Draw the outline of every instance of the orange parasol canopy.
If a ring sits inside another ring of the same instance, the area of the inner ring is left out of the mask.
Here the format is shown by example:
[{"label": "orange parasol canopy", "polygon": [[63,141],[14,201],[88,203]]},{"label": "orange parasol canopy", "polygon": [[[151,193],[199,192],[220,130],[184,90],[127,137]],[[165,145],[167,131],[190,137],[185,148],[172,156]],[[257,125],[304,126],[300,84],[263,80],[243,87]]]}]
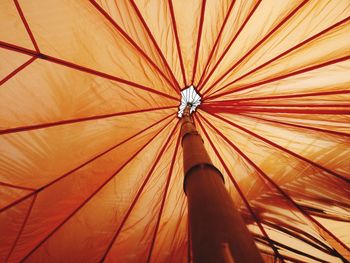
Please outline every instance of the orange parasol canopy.
[{"label": "orange parasol canopy", "polygon": [[191,262],[186,196],[183,190],[183,169],[178,112],[181,101],[181,91],[192,85],[201,98],[201,103],[193,114],[195,123],[211,159],[224,176],[226,188],[234,201],[266,262],[345,262],[350,260],[350,114],[350,0],[286,0],[282,1],[266,0],[146,0],[88,0],[0,0],[0,262]]}]

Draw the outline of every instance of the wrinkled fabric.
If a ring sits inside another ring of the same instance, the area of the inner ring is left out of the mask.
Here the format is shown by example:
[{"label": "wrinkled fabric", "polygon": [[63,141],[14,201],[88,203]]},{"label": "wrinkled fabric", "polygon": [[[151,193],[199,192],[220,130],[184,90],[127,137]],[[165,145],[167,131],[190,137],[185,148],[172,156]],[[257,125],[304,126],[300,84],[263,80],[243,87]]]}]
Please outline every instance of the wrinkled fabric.
[{"label": "wrinkled fabric", "polygon": [[187,202],[183,189],[183,170],[179,120],[177,116],[182,90],[193,84],[202,102],[193,115],[194,121],[212,161],[224,176],[226,188],[234,201],[266,262],[344,262],[350,259],[350,227],[350,85],[350,2],[346,0],[331,1],[215,0],[194,1],[176,0],[123,0],[119,1],[103,0],[75,1],[71,0],[1,0],[0,8],[0,262],[191,262]]}]

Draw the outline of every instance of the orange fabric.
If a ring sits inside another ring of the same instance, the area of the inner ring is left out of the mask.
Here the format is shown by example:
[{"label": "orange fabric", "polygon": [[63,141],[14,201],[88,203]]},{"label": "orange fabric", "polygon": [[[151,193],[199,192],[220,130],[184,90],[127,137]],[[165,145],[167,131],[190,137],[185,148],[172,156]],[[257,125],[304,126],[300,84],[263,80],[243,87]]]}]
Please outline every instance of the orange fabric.
[{"label": "orange fabric", "polygon": [[188,228],[186,196],[183,192],[183,165],[177,113],[182,90],[192,84],[202,97],[202,103],[194,114],[195,123],[213,162],[225,177],[225,184],[266,262],[340,262],[350,260],[349,202],[350,166],[350,61],[350,4],[348,0],[330,1],[214,0],[198,1],[171,0],[129,1],[93,0],[85,1],[63,0],[1,0],[0,8],[0,262],[191,262]]}]

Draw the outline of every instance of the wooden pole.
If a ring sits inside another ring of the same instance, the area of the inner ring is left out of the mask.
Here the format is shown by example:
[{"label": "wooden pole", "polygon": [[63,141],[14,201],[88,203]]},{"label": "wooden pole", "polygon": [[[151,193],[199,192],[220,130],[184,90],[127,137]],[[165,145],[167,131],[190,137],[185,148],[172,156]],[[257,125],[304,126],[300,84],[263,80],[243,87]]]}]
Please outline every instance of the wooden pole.
[{"label": "wooden pole", "polygon": [[189,218],[191,242],[193,261],[195,263],[259,263],[263,261],[250,233],[236,208],[224,185],[223,177],[219,170],[213,165],[206,151],[201,137],[198,133],[194,125],[190,115],[190,106],[187,106],[182,117],[182,125],[181,130],[184,164],[184,189],[188,199]]}]

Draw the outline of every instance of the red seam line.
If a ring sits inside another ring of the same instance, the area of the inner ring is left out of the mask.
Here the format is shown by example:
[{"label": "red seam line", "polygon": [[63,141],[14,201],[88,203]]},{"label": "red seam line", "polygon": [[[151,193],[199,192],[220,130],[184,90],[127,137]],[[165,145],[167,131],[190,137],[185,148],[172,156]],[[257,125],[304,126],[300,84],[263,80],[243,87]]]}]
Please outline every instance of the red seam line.
[{"label": "red seam line", "polygon": [[220,39],[227,22],[233,8],[234,4],[236,1],[237,0],[233,0],[230,5],[225,17],[223,23],[217,36],[215,41],[208,58],[205,65],[204,69],[201,75],[198,83],[196,86],[200,87],[206,72],[209,64],[218,44],[219,39]]},{"label": "red seam line", "polygon": [[317,163],[313,162],[313,161],[294,152],[276,143],[272,142],[272,141],[249,130],[224,118],[216,114],[209,112],[208,113],[225,122],[249,134],[282,151],[287,153],[288,154],[309,164],[331,175],[338,178],[347,183],[350,183],[350,179],[346,178],[339,174]]},{"label": "red seam line", "polygon": [[[277,189],[279,193],[292,203],[303,215],[311,221],[313,225],[319,227],[329,235],[335,240],[344,248],[349,251],[350,251],[348,247],[321,224],[315,219],[306,212],[286,193],[270,178],[250,159],[241,151],[238,152],[247,160],[258,172],[262,177],[268,181]],[[274,145],[278,146],[276,144],[250,131],[219,116],[215,114],[208,112],[211,115],[235,127],[240,129],[253,136],[260,139],[265,142],[274,146]],[[233,145],[233,143],[228,141],[229,143]],[[283,147],[280,147],[284,149],[285,150],[288,150]],[[329,245],[334,248],[331,244]],[[319,232],[318,230],[315,231]]]},{"label": "red seam line", "polygon": [[133,87],[151,92],[173,100],[178,101],[178,98],[156,90],[147,87],[142,85],[110,75],[93,69],[82,66],[57,58],[44,54],[40,53],[38,54],[34,51],[24,48],[11,44],[0,41],[0,47],[14,51],[37,57],[44,60],[71,68],[77,70],[94,75],[107,79],[125,84]]},{"label": "red seam line", "polygon": [[168,137],[166,141],[152,166],[143,182],[135,196],[130,206],[124,216],[117,230],[113,236],[109,244],[100,261],[100,262],[104,262],[110,251],[115,241],[118,237],[126,222],[133,209],[142,193],[152,174],[164,152],[169,143],[172,136],[178,124],[178,121],[177,123],[172,131]]},{"label": "red seam line", "polygon": [[[237,146],[233,145],[231,145],[227,138],[214,126],[206,120],[203,118],[208,124],[210,126],[227,142],[238,152],[240,151]],[[308,243],[313,246],[322,251],[329,254],[330,251],[329,250],[325,251],[323,247],[320,247],[312,243],[312,242],[310,243],[305,240],[301,239],[304,242]],[[226,169],[225,167],[225,169],[229,174],[228,168]],[[300,239],[299,237],[292,235],[296,238]],[[227,166],[223,163],[221,163],[225,166],[223,167]],[[218,157],[221,159],[222,159],[219,155]],[[232,178],[234,177],[231,174]],[[321,243],[321,245],[325,245],[323,244]],[[281,255],[279,254],[278,254],[279,256]],[[210,140],[209,137],[208,139]],[[216,150],[215,152],[217,152]],[[242,194],[243,196],[243,193]]]},{"label": "red seam line", "polygon": [[[274,252],[275,252],[276,256],[282,260],[281,256],[268,235],[261,223],[261,221],[255,213],[249,203],[244,194],[240,188],[237,182],[234,178],[232,174],[212,141],[209,136],[204,126],[198,117],[195,114],[195,118],[197,118],[199,124],[216,155],[219,159],[229,177],[235,188],[237,190],[245,205],[249,211],[251,215],[257,224],[260,230],[269,243]],[[215,127],[205,119],[203,118],[206,123],[213,129],[222,136],[222,133]]]},{"label": "red seam line", "polygon": [[246,129],[241,126],[230,121],[218,115],[213,113],[209,111],[207,111],[207,112],[216,117],[227,123],[232,125],[244,131],[249,134],[258,138],[266,143],[267,143],[291,155],[308,163],[328,173],[333,175],[338,178],[343,180],[348,183],[350,183],[350,180],[335,172],[324,167],[319,164],[315,163],[312,161],[308,159],[277,144],[253,132]]},{"label": "red seam line", "polygon": [[32,63],[36,58],[37,57],[33,57],[31,58],[23,64],[17,68],[13,71],[0,81],[0,86],[2,85],[10,79],[19,72]]},{"label": "red seam line", "polygon": [[187,82],[186,77],[184,66],[180,45],[177,29],[175,16],[173,7],[172,2],[172,0],[168,0],[169,10],[170,8],[171,20],[175,37],[176,44],[179,57],[181,70],[183,78],[184,84],[186,86],[187,86]]},{"label": "red seam line", "polygon": [[314,96],[333,95],[344,94],[349,94],[350,92],[350,90],[339,90],[335,91],[327,91],[323,92],[307,93],[295,94],[283,95],[271,96],[257,97],[253,97],[229,100],[225,101],[216,101],[214,102],[221,103],[225,103],[227,102],[229,104],[244,101],[266,100],[280,99],[291,98],[307,97]]},{"label": "red seam line", "polygon": [[18,52],[27,55],[32,56],[36,56],[38,57],[40,53],[37,53],[36,51],[22,47],[12,44],[5,42],[0,40],[0,47],[8,50]]},{"label": "red seam line", "polygon": [[88,68],[66,61],[56,58],[49,56],[47,56],[44,58],[51,62],[67,66],[78,70],[92,74],[108,79],[113,80],[132,86],[136,88],[142,89],[162,96],[165,97],[178,101],[179,100],[175,97],[167,94],[147,87],[140,84],[139,84],[126,80],[104,73]]},{"label": "red seam line", "polygon": [[131,45],[133,47],[143,56],[164,79],[176,93],[178,92],[175,87],[174,85],[162,71],[153,61],[136,43],[114,20],[113,19],[99,4],[94,1],[96,0],[89,0],[90,3],[108,20],[114,27]]},{"label": "red seam line", "polygon": [[40,51],[36,41],[32,32],[30,28],[28,23],[27,22],[22,10],[18,2],[18,0],[14,0],[15,5],[18,12],[24,25],[29,36],[35,49],[37,53],[40,53]]},{"label": "red seam line", "polygon": [[123,144],[127,142],[137,136],[141,134],[147,130],[153,127],[166,119],[172,116],[174,114],[171,114],[167,116],[158,121],[142,130],[132,136],[117,144],[109,148],[101,153],[90,159],[73,169],[59,177],[47,184],[37,189],[33,192],[23,197],[0,209],[0,213],[14,206],[32,196],[32,195],[40,193],[40,192],[71,174],[77,171],[92,162],[111,151]]},{"label": "red seam line", "polygon": [[255,5],[246,18],[241,26],[232,39],[222,54],[219,58],[210,72],[203,82],[198,88],[199,91],[203,88],[208,81],[209,79],[215,71],[216,69],[222,61],[225,56],[235,41],[243,30],[250,19],[253,15],[262,1],[263,0],[259,0]]},{"label": "red seam line", "polygon": [[258,138],[266,143],[271,145],[278,149],[283,151],[290,155],[291,155],[312,165],[323,171],[340,179],[347,183],[350,183],[350,179],[347,178],[329,169],[306,158],[275,143],[253,132],[248,130],[237,124],[235,124],[215,114],[209,112],[209,113],[218,118],[240,129],[249,134]]},{"label": "red seam line", "polygon": [[34,205],[34,203],[37,197],[37,195],[34,195],[34,196],[28,210],[23,222],[15,240],[11,247],[11,248],[6,258],[5,262],[8,262],[21,236],[27,222],[31,213],[32,209]]},{"label": "red seam line", "polygon": [[239,109],[234,107],[211,107],[207,105],[201,105],[201,109],[206,109],[215,113],[233,113],[250,112],[257,113],[255,112],[277,113],[284,113],[288,114],[289,113],[304,114],[309,115],[313,114],[338,115],[346,115],[350,114],[350,110],[339,110],[317,109],[282,109],[269,109],[265,108],[249,107],[245,108],[241,107]]},{"label": "red seam line", "polygon": [[252,48],[241,58],[232,66],[220,77],[203,93],[203,97],[204,96],[210,92],[214,87],[216,85],[228,75],[234,69],[251,54],[259,47],[271,36],[280,28],[290,19],[310,0],[305,0],[300,4],[291,12],[280,22]]},{"label": "red seam line", "polygon": [[[182,243],[186,242],[186,238],[183,238],[179,240],[176,240],[177,237],[178,238],[178,234],[181,234],[182,232],[181,230],[179,231],[180,226],[183,224],[184,220],[186,220],[185,214],[187,210],[186,207],[187,202],[184,195],[183,197],[182,195],[182,201],[180,207],[180,213],[177,218],[177,223],[175,228],[176,230],[174,236],[171,241],[169,247],[179,246],[179,242],[180,243],[184,244]],[[170,257],[169,259],[168,257],[168,262],[174,262],[174,254],[172,253]],[[183,251],[187,251],[183,248],[185,248],[185,245],[181,246],[181,247]],[[175,257],[177,256],[176,254]]]},{"label": "red seam line", "polygon": [[31,125],[12,128],[1,130],[0,131],[0,135],[19,132],[27,131],[46,128],[55,126],[71,124],[81,122],[102,119],[125,115],[141,113],[146,112],[166,109],[177,108],[177,106],[165,106],[167,107],[152,108],[148,109],[136,110],[132,111],[115,113],[109,114],[99,115],[82,118],[73,119],[67,120],[63,120],[55,122],[46,123]]},{"label": "red seam line", "polygon": [[269,83],[284,79],[293,76],[300,74],[307,73],[305,72],[311,71],[324,67],[344,61],[350,59],[350,55],[342,57],[332,60],[319,64],[313,66],[307,67],[303,69],[280,76],[273,78],[265,80],[244,86],[238,89],[221,93],[214,95],[214,94],[218,92],[211,93],[213,94],[205,99],[213,99],[240,91],[253,88],[259,86]]},{"label": "red seam line", "polygon": [[171,178],[173,173],[173,169],[175,161],[175,157],[176,157],[179,146],[180,138],[180,134],[179,132],[176,144],[174,153],[172,158],[171,163],[169,170],[165,187],[161,204],[157,220],[153,236],[147,260],[148,263],[151,262],[152,253],[153,251],[154,245],[156,241],[158,231],[162,215],[164,208],[165,202],[167,195],[170,183]]},{"label": "red seam line", "polygon": [[[179,216],[178,214],[175,221],[174,219],[174,223],[176,220],[176,226],[174,226],[175,231],[174,235],[173,235],[168,247],[170,248],[178,247],[179,249],[179,244],[183,244],[186,240],[186,238],[179,238],[179,234],[183,233],[179,231],[180,226],[181,226],[185,218],[186,220],[185,213],[187,211],[186,206],[185,208],[187,202],[186,201],[185,196],[182,195],[179,200],[181,199],[183,201],[179,203],[180,211]],[[176,257],[180,254],[176,254],[172,253],[168,258],[167,256],[167,262],[174,262],[174,257]],[[182,248],[183,251],[185,251],[185,245],[180,245],[180,249]]]},{"label": "red seam line", "polygon": [[188,233],[186,233],[187,227],[188,227],[187,220],[187,201],[184,195],[183,196],[183,200],[181,206],[181,213],[179,217],[178,222],[176,229],[176,233],[182,234],[180,233],[182,232],[181,230],[179,231],[181,224],[186,225],[186,229],[184,235],[182,239],[182,242],[181,241],[177,241],[177,243],[175,239],[173,239],[172,244],[172,246],[174,246],[173,244],[177,245],[179,248],[179,243],[180,243],[184,242],[184,244],[182,247],[180,244],[181,250],[182,248],[184,259],[187,251],[186,246],[187,237]]},{"label": "red seam line", "polygon": [[169,64],[159,46],[153,34],[148,26],[139,9],[133,0],[131,2],[131,4],[136,12],[142,23],[149,36],[160,56],[163,61],[163,62],[167,68],[170,75],[175,84],[178,91],[179,93],[181,90],[181,88],[176,78],[173,73],[172,69],[171,69]]},{"label": "red seam line", "polygon": [[36,189],[28,187],[21,186],[15,185],[8,183],[4,182],[0,182],[0,185],[6,187],[18,189],[23,190],[31,191],[35,191]]},{"label": "red seam line", "polygon": [[[218,132],[221,137],[237,152],[238,152],[238,154],[252,166],[257,170],[260,175],[267,177],[267,175],[261,170],[257,166],[254,162],[250,159],[232,142],[222,133],[206,120],[203,118],[216,132]],[[273,182],[270,182],[270,180],[267,180],[271,183],[274,185],[274,183]],[[297,207],[298,209],[300,208],[298,207]],[[304,214],[302,211],[301,212]],[[275,242],[277,241],[272,241]],[[282,195],[283,197],[283,194]]]},{"label": "red seam line", "polygon": [[310,126],[306,126],[298,124],[289,123],[280,121],[267,119],[260,117],[248,115],[246,114],[238,113],[239,115],[250,118],[261,120],[273,123],[281,124],[282,125],[294,127],[311,130],[319,132],[329,133],[329,134],[341,136],[350,137],[350,134],[342,132],[332,130],[328,130],[314,127]]},{"label": "red seam line", "polygon": [[200,18],[199,23],[199,28],[198,32],[196,48],[194,64],[193,65],[193,70],[191,84],[192,86],[195,78],[197,66],[199,53],[201,41],[203,27],[205,12],[206,4],[206,0],[203,0],[202,3]]},{"label": "red seam line", "polygon": [[156,134],[134,154],[120,167],[103,183],[80,205],[62,222],[56,227],[44,238],[27,254],[20,261],[20,262],[24,262],[26,260],[43,244],[53,235],[82,208],[84,206],[106,185],[119,174],[120,171],[130,162],[149,144],[153,141],[166,126],[164,126],[160,131],[160,132]]},{"label": "red seam line", "polygon": [[291,104],[265,104],[251,103],[247,103],[229,104],[224,102],[220,103],[216,102],[209,103],[205,103],[205,105],[207,105],[211,107],[221,107],[219,106],[226,107],[231,107],[239,109],[239,108],[243,107],[258,107],[256,108],[265,107],[269,108],[272,107],[278,107],[289,108],[287,107],[296,108],[346,108],[350,107],[350,104],[344,104],[343,105],[341,100],[339,104],[307,104],[303,103]]},{"label": "red seam line", "polygon": [[296,45],[282,53],[250,71],[238,78],[230,82],[223,87],[218,90],[219,91],[229,86],[246,77],[252,74],[271,63],[284,56],[299,48],[317,38],[337,27],[345,23],[350,20],[350,17],[348,17],[344,19],[329,27],[309,38]]}]

